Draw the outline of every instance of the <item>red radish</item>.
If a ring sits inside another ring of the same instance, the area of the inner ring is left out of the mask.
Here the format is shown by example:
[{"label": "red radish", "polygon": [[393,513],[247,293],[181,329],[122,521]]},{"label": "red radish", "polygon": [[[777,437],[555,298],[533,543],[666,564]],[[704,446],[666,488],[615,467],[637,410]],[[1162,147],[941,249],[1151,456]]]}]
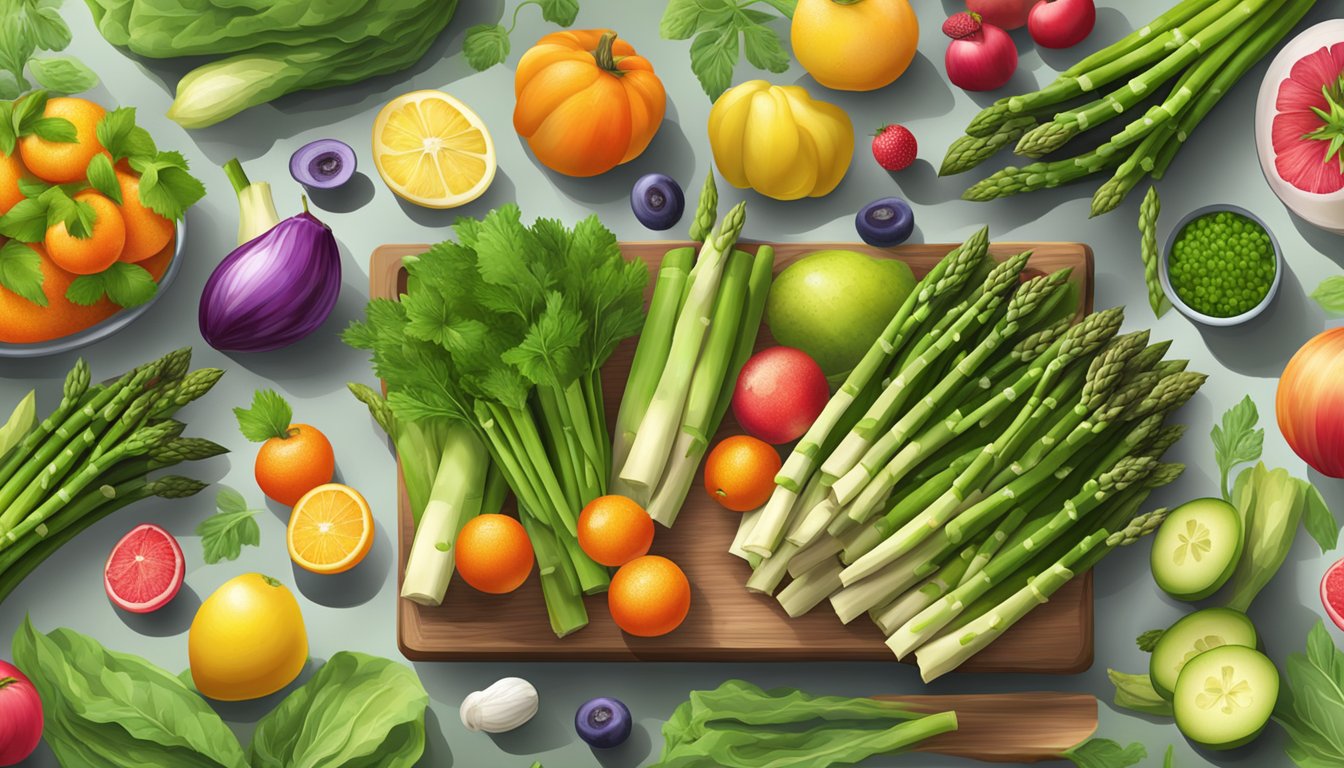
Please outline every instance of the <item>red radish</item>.
[{"label": "red radish", "polygon": [[0,766],[14,766],[25,760],[37,747],[40,742],[44,725],[42,705],[39,695],[29,679],[13,665],[0,661]]},{"label": "red radish", "polygon": [[1081,42],[1091,33],[1096,21],[1096,10],[1093,0],[1042,0],[1029,10],[1028,30],[1036,44],[1046,48],[1061,49],[1071,47]]},{"label": "red radish", "polygon": [[181,548],[173,536],[159,526],[144,524],[135,528],[123,537],[113,549],[105,567],[105,589],[110,600],[120,608],[133,613],[149,613],[160,609],[175,597],[184,582],[185,562]]},{"label": "red radish", "polygon": [[1262,169],[1275,193],[1294,212],[1316,226],[1344,234],[1344,152],[1339,151],[1344,143],[1344,19],[1335,19],[1310,27],[1287,44],[1271,63],[1261,87],[1256,111],[1256,139]]},{"label": "red radish", "polygon": [[946,50],[945,65],[949,79],[960,88],[970,91],[986,91],[1000,88],[1011,79],[1018,65],[1018,52],[1010,36],[999,27],[983,22],[980,16],[974,13],[956,13],[943,24],[943,32],[953,39]]},{"label": "red radish", "polygon": [[787,443],[801,437],[821,413],[830,395],[825,375],[816,361],[804,352],[790,347],[776,346],[761,351],[748,360],[740,372],[731,403],[735,418],[748,433],[768,443],[777,445]]},{"label": "red radish", "polygon": [[1344,630],[1344,560],[1340,560],[1328,569],[1321,583],[1321,598],[1326,611],[1330,618],[1340,629]]},{"label": "red radish", "polygon": [[1036,0],[967,0],[966,4],[968,10],[979,14],[986,23],[992,24],[1006,30],[1016,29],[1026,25],[1029,13]]}]

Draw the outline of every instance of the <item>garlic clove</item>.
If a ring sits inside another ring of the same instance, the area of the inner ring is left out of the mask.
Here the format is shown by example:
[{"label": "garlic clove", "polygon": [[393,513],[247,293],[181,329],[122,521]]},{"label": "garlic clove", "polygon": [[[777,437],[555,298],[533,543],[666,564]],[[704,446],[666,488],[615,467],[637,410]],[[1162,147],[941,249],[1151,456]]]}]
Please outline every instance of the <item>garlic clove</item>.
[{"label": "garlic clove", "polygon": [[464,700],[460,709],[460,716],[463,724],[468,730],[492,733],[501,733],[513,730],[528,722],[537,713],[539,706],[539,697],[534,685],[518,677],[508,677],[497,681],[485,689],[471,693]]}]

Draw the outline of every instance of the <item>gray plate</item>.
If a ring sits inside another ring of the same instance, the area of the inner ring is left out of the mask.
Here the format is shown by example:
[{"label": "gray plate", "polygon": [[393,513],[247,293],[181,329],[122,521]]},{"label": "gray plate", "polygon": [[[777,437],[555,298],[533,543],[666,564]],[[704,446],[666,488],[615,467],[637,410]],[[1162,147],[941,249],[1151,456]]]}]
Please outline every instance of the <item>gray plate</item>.
[{"label": "gray plate", "polygon": [[[1284,268],[1284,262],[1281,247],[1272,230],[1263,219],[1250,211],[1232,204],[1216,204],[1199,208],[1186,215],[1168,234],[1160,260],[1160,281],[1167,298],[1180,313],[1201,324],[1217,327],[1227,327],[1242,324],[1260,315],[1277,296]],[[1257,223],[1268,234],[1275,256],[1275,273],[1270,287],[1264,298],[1254,307],[1240,315],[1229,317],[1215,317],[1201,313],[1187,305],[1176,292],[1170,282],[1169,271],[1169,262],[1176,239],[1189,223],[1200,216],[1219,212],[1229,212],[1239,214]]]},{"label": "gray plate", "polygon": [[174,256],[159,283],[159,289],[151,300],[139,306],[124,310],[91,327],[71,335],[49,341],[26,344],[0,343],[0,358],[35,358],[65,353],[97,342],[118,332],[138,318],[163,295],[180,269],[185,240],[185,220],[178,220],[176,227]]}]

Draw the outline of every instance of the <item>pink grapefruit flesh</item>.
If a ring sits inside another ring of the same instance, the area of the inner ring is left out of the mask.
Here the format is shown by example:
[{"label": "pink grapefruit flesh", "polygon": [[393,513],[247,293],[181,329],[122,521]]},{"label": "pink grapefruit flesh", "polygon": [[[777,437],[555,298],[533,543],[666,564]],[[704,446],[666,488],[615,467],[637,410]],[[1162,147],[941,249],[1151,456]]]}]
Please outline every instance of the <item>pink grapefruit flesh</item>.
[{"label": "pink grapefruit flesh", "polygon": [[1327,570],[1321,584],[1321,596],[1326,612],[1337,626],[1344,630],[1344,560],[1340,560]]},{"label": "pink grapefruit flesh", "polygon": [[1321,128],[1324,122],[1315,108],[1329,114],[1331,110],[1324,89],[1330,89],[1338,98],[1344,73],[1344,42],[1320,48],[1297,61],[1291,69],[1288,77],[1280,85],[1276,101],[1276,112],[1272,125],[1272,142],[1277,172],[1286,182],[1303,191],[1318,194],[1330,194],[1344,189],[1344,172],[1337,157],[1326,159],[1331,142],[1306,137]]},{"label": "pink grapefruit flesh", "polygon": [[105,567],[105,589],[110,600],[124,610],[134,613],[149,613],[160,609],[174,598],[183,584],[185,569],[184,557],[181,548],[173,536],[159,526],[144,524],[135,528],[123,537],[113,549]]}]

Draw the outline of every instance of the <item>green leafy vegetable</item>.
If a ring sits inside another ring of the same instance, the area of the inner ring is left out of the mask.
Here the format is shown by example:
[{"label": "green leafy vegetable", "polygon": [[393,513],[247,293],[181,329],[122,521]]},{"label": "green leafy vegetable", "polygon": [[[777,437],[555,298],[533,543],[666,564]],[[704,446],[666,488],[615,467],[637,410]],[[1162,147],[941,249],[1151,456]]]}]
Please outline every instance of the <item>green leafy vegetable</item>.
[{"label": "green leafy vegetable", "polygon": [[1161,629],[1153,629],[1143,633],[1135,640],[1140,650],[1146,653],[1152,653],[1161,637],[1165,634],[1165,630]]},{"label": "green leafy vegetable", "polygon": [[141,161],[148,160],[159,154],[154,140],[146,130],[136,124],[136,109],[131,107],[122,107],[109,112],[101,119],[96,127],[96,134],[101,145],[111,154],[114,161],[131,158]]},{"label": "green leafy vegetable", "polygon": [[44,278],[41,268],[41,258],[30,246],[14,238],[0,245],[0,286],[39,306],[47,306],[48,301],[42,289]]},{"label": "green leafy vegetable", "polygon": [[162,151],[149,158],[132,156],[130,160],[131,167],[141,175],[139,183],[139,196],[143,204],[168,219],[177,220],[182,218],[187,208],[199,201],[206,193],[202,183],[190,174],[188,162],[180,153],[173,151]]},{"label": "green leafy vegetable", "polygon": [[135,307],[146,303],[156,295],[158,286],[149,272],[139,265],[118,261],[102,272],[78,277],[67,288],[66,297],[73,303],[86,306],[96,303],[105,296],[113,303],[125,308]]},{"label": "green leafy vegetable", "polygon": [[251,768],[323,768],[327,766],[365,766],[381,768],[412,768],[422,755],[425,742],[425,712],[430,699],[414,672],[402,664],[360,653],[341,652],[334,655],[311,680],[290,694],[279,706],[259,722],[250,747]]},{"label": "green leafy vegetable", "polygon": [[1119,707],[1155,716],[1172,717],[1174,713],[1172,703],[1157,693],[1148,674],[1127,674],[1109,668],[1107,674],[1115,689],[1115,704]]},{"label": "green leafy vegetable", "polygon": [[34,59],[29,62],[29,69],[34,80],[49,91],[62,94],[71,94],[80,93],[96,86],[99,81],[98,76],[87,66],[72,56],[57,56],[48,58]]},{"label": "green leafy vegetable", "polygon": [[1092,739],[1064,753],[1061,757],[1071,761],[1079,768],[1125,768],[1141,763],[1148,754],[1142,744],[1135,743],[1123,748],[1118,742],[1107,739]]},{"label": "green leafy vegetable", "polygon": [[112,161],[104,154],[96,154],[90,161],[86,173],[87,180],[90,186],[119,205],[123,203],[120,187]]},{"label": "green leafy vegetable", "polygon": [[250,509],[242,495],[231,488],[222,488],[216,495],[217,514],[203,520],[196,529],[196,534],[201,537],[204,551],[204,559],[207,564],[214,564],[222,560],[233,560],[240,556],[243,546],[260,546],[260,528],[254,518],[258,510]]},{"label": "green leafy vegetable", "polygon": [[244,768],[248,762],[234,735],[204,700],[186,688],[179,679],[138,657],[106,650],[91,638],[63,628],[45,635],[36,631],[26,618],[14,637],[13,658],[33,682],[42,698],[46,719],[44,737],[61,765],[115,768],[141,768],[152,765],[179,768]]},{"label": "green leafy vegetable", "polygon": [[1327,768],[1344,764],[1344,652],[1336,647],[1322,621],[1318,621],[1308,635],[1305,654],[1290,654],[1274,718],[1289,736],[1286,754],[1299,768]]},{"label": "green leafy vegetable", "polygon": [[0,218],[0,234],[25,243],[38,243],[44,240],[47,230],[63,224],[70,235],[77,238],[89,238],[96,221],[96,213],[88,202],[74,199],[63,186],[50,186],[45,188],[37,196],[21,200]]},{"label": "green leafy vegetable", "polygon": [[1220,425],[1214,425],[1210,435],[1214,446],[1215,458],[1220,470],[1220,485],[1224,499],[1231,502],[1232,498],[1228,483],[1231,470],[1240,464],[1257,461],[1262,453],[1264,430],[1257,427],[1259,417],[1257,407],[1250,397],[1246,396],[1243,400],[1223,414]]},{"label": "green leafy vegetable", "polygon": [[[750,8],[762,0],[670,0],[660,23],[660,33],[663,38],[677,40],[692,39],[690,54],[692,70],[709,98],[715,101],[732,83],[733,72],[743,49],[751,65],[778,74],[788,69],[789,59],[779,34],[769,25],[781,17]],[[764,0],[784,17],[791,19],[797,0]]]},{"label": "green leafy vegetable", "polygon": [[292,406],[280,395],[269,388],[255,391],[250,409],[239,407],[232,409],[238,422],[240,431],[251,442],[264,442],[272,438],[286,438],[290,436],[290,427],[293,417]]},{"label": "green leafy vegetable", "polygon": [[1326,311],[1337,314],[1344,313],[1344,276],[1332,276],[1325,279],[1310,296]]},{"label": "green leafy vegetable", "polygon": [[89,68],[71,56],[34,57],[40,51],[61,52],[71,43],[71,33],[58,11],[60,0],[8,0],[0,6],[0,76],[0,98],[12,99],[32,87],[24,68],[42,86],[56,93],[67,94],[79,93],[95,86],[99,79]]},{"label": "green leafy vegetable", "polygon": [[463,42],[463,52],[469,64],[478,71],[483,71],[505,61],[510,51],[510,36],[517,24],[519,12],[526,6],[535,5],[539,7],[545,20],[567,28],[574,24],[579,8],[578,0],[524,0],[515,7],[510,23],[506,28],[503,24],[480,24],[469,28]]}]

